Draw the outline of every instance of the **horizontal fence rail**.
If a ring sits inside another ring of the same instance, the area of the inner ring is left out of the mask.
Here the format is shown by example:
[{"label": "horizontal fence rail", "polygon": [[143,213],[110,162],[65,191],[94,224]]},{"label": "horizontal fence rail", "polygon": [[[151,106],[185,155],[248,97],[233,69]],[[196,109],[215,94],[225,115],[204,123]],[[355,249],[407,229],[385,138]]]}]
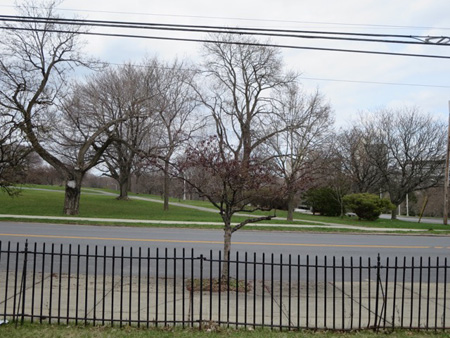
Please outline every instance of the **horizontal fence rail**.
[{"label": "horizontal fence rail", "polygon": [[[450,304],[447,258],[383,258],[379,256],[371,259],[283,255],[278,256],[235,253],[226,261],[219,252],[210,252],[207,256],[195,254],[194,250],[162,250],[151,248],[125,248],[91,246],[72,246],[0,242],[0,319],[6,320],[74,324],[157,326],[196,326],[269,327],[275,329],[330,329],[334,330],[407,328],[420,329],[448,329],[450,320],[448,308]],[[224,266],[228,268],[229,274],[221,279]]]}]

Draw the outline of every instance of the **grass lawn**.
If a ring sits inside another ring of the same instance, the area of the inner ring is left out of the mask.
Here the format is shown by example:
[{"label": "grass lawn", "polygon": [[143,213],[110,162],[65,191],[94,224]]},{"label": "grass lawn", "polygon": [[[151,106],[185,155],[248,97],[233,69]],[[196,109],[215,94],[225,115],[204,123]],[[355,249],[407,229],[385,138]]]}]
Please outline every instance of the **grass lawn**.
[{"label": "grass lawn", "polygon": [[[216,213],[204,212],[193,209],[171,206],[169,212],[164,212],[162,208],[162,204],[138,200],[121,201],[116,199],[112,196],[82,193],[80,203],[80,217],[115,218],[144,219],[184,221],[202,221],[221,222],[220,214]],[[37,190],[23,190],[20,196],[11,198],[5,194],[0,194],[0,213],[5,214],[32,215],[63,216],[62,212],[64,199],[64,194],[56,190],[47,191]]]},{"label": "grass lawn", "polygon": [[404,221],[400,220],[383,219],[381,218],[375,221],[367,221],[361,220],[361,221],[356,218],[344,217],[345,218],[337,217],[322,216],[316,215],[307,214],[303,214],[300,216],[303,221],[315,221],[331,223],[338,224],[350,224],[354,225],[363,226],[385,228],[402,228],[434,230],[450,230],[450,225],[436,224],[425,223],[422,221],[421,223]]},{"label": "grass lawn", "polygon": [[242,337],[254,338],[267,337],[271,338],[294,337],[333,337],[358,338],[386,336],[391,337],[448,337],[449,332],[419,331],[410,331],[400,330],[392,332],[386,332],[376,333],[372,331],[347,332],[315,331],[281,331],[265,329],[247,330],[228,329],[219,327],[212,330],[193,328],[148,328],[125,327],[121,328],[117,327],[102,326],[87,326],[36,324],[25,323],[24,325],[18,325],[17,329],[13,323],[0,326],[0,336],[13,338],[18,337],[42,337],[40,338],[55,337],[67,338],[76,337],[180,337]]},{"label": "grass lawn", "polygon": [[[114,192],[110,190],[98,189],[83,189],[81,197],[79,217],[108,218],[150,220],[208,222],[222,222],[217,210],[208,201],[181,201],[177,199],[170,200],[177,203],[211,208],[214,212],[208,212],[180,206],[171,205],[168,212],[164,211],[161,203],[138,200],[121,201],[112,196],[101,194],[101,191]],[[5,194],[0,194],[0,214],[52,216],[63,216],[62,211],[64,198],[63,187],[55,186],[29,186],[24,187],[32,189],[24,189],[19,196],[12,198]],[[360,221],[355,218],[328,217],[297,213],[293,222],[286,221],[286,211],[277,211],[277,215],[280,219],[262,222],[272,224],[295,224],[318,225],[318,222],[356,226],[383,228],[400,228],[421,229],[430,233],[434,230],[446,230],[450,232],[450,227],[439,224],[431,224],[408,222],[398,220],[380,219],[374,222]],[[183,227],[197,227],[221,228],[217,225],[183,225]],[[252,229],[281,230],[280,227],[252,227]],[[146,197],[161,200],[161,196],[139,194],[134,196]],[[234,216],[233,222],[243,221],[245,217]],[[87,222],[83,221],[82,224],[100,224],[92,221]],[[255,212],[254,215],[268,214],[261,212]],[[128,224],[126,225],[149,226],[141,224]],[[310,232],[319,229],[305,229]],[[293,228],[284,228],[291,230],[301,230]],[[150,225],[154,226],[170,226],[168,225]],[[74,223],[72,220],[63,223]],[[338,230],[342,231],[354,231],[352,230]],[[322,228],[323,232],[328,230]]]}]

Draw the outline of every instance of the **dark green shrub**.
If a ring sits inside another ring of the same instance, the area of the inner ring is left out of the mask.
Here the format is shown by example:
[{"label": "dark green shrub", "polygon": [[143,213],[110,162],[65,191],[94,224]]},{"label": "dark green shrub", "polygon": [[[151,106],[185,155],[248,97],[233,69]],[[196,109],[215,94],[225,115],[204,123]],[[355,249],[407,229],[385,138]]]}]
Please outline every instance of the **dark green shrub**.
[{"label": "dark green shrub", "polygon": [[377,195],[366,193],[362,193],[358,194],[351,194],[344,197],[344,203],[346,207],[354,212],[361,219],[373,221],[378,219],[379,216],[382,212],[395,209],[395,207],[388,199],[382,198],[380,199]]},{"label": "dark green shrub", "polygon": [[288,205],[287,199],[285,196],[281,196],[279,192],[269,188],[265,188],[258,191],[258,193],[253,191],[249,192],[250,198],[250,204],[264,209],[269,209],[288,210]]},{"label": "dark green shrub", "polygon": [[313,213],[319,213],[326,216],[339,216],[341,213],[341,207],[336,196],[334,192],[331,188],[325,187],[320,188],[311,189],[305,193],[304,198],[305,204],[312,208]]}]

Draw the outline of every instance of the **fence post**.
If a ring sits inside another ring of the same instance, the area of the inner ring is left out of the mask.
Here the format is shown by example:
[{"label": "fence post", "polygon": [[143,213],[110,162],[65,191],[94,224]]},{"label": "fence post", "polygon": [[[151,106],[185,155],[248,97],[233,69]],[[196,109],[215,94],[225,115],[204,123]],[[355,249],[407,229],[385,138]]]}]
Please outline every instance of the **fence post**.
[{"label": "fence post", "polygon": [[199,284],[200,284],[199,303],[199,327],[200,331],[202,328],[203,320],[202,316],[203,318],[203,264],[204,258],[202,253],[199,258],[200,260],[200,280]]},{"label": "fence post", "polygon": [[21,316],[21,325],[23,325],[24,321],[25,305],[26,297],[25,299],[26,293],[26,282],[27,266],[28,246],[28,241],[27,239],[25,243],[24,256],[23,269],[22,278],[21,293],[19,299],[19,305],[21,301],[22,303]]},{"label": "fence post", "polygon": [[374,331],[378,331],[379,327],[379,323],[378,319],[379,315],[378,316],[379,302],[379,291],[381,278],[380,273],[380,265],[381,267],[380,260],[380,255],[378,252],[377,260],[377,264],[376,269],[377,267],[376,276],[376,290],[375,309],[375,314]]}]

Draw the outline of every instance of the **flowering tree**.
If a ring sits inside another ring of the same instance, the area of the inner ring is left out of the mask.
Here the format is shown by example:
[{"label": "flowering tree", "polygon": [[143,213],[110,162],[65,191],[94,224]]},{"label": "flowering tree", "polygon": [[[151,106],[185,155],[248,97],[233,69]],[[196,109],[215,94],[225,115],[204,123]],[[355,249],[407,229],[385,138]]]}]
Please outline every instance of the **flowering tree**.
[{"label": "flowering tree", "polygon": [[275,180],[271,166],[256,157],[250,158],[248,162],[236,159],[226,148],[222,147],[217,137],[212,137],[187,148],[185,155],[178,163],[177,168],[179,172],[178,176],[182,177],[183,173],[195,170],[196,174],[191,178],[184,178],[201,196],[207,199],[218,209],[223,221],[224,237],[224,254],[225,260],[222,271],[222,278],[226,278],[228,274],[228,260],[230,251],[232,234],[248,224],[272,219],[274,215],[255,217],[250,217],[236,224],[232,224],[232,216],[238,212],[251,212],[265,208],[251,203],[262,191],[267,192],[267,188],[273,186]]}]

